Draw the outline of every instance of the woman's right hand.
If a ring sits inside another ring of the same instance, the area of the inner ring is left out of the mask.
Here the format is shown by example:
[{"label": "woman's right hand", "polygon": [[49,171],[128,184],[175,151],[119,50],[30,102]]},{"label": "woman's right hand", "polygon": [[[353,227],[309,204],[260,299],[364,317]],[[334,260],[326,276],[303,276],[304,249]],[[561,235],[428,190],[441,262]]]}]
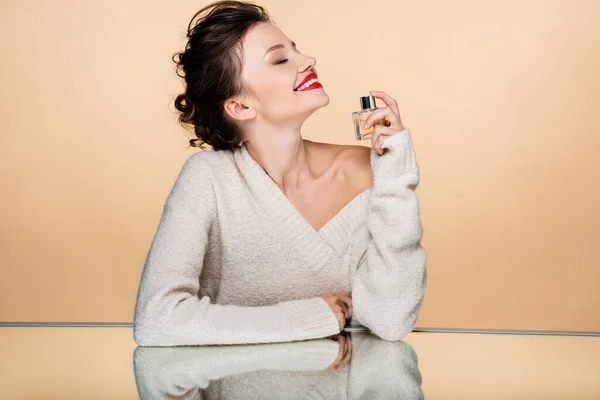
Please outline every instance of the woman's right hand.
[{"label": "woman's right hand", "polygon": [[340,331],[343,329],[346,323],[346,320],[349,320],[352,316],[353,307],[352,306],[352,299],[348,296],[341,293],[333,292],[327,292],[320,296],[326,301],[336,316],[340,327]]}]

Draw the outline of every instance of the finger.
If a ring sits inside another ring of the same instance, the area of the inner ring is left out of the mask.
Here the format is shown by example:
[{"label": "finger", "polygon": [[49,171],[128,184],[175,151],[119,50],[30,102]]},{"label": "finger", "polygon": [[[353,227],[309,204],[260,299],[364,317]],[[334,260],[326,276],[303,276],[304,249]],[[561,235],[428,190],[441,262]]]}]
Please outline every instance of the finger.
[{"label": "finger", "polygon": [[339,361],[338,366],[342,364],[343,364],[344,360],[346,357],[348,349],[347,342],[345,336],[342,336],[343,340],[342,341],[342,349],[341,356]]},{"label": "finger", "polygon": [[376,142],[375,142],[374,146],[377,150],[381,152],[384,150],[382,146],[385,141],[393,135],[384,134],[380,134],[377,138]]},{"label": "finger", "polygon": [[344,344],[344,354],[341,361],[343,362],[343,361],[347,356],[347,354],[350,348],[350,342],[349,337],[350,339],[350,334],[343,334]]},{"label": "finger", "polygon": [[347,309],[346,319],[350,319],[352,317],[353,311],[353,306],[351,297],[343,294],[339,292],[339,297],[342,302],[346,305]]},{"label": "finger", "polygon": [[373,136],[375,133],[388,136],[390,136],[394,135],[400,132],[396,128],[380,125],[376,125],[374,128]]},{"label": "finger", "polygon": [[345,323],[344,314],[342,314],[336,313],[336,318],[337,318],[340,331],[342,331],[345,326]]},{"label": "finger", "polygon": [[349,362],[352,356],[352,343],[351,338],[352,337],[348,336],[346,338],[346,352],[343,359],[341,360],[340,365]]},{"label": "finger", "polygon": [[336,368],[337,368],[344,357],[345,345],[345,340],[344,335],[339,335],[338,340],[338,354],[333,364]]},{"label": "finger", "polygon": [[398,133],[396,129],[379,125],[377,125],[374,129],[371,139],[372,147],[379,155],[383,153],[382,143],[388,138]]},{"label": "finger", "polygon": [[343,358],[345,347],[345,338],[343,334],[340,334],[338,338],[339,350],[338,355],[336,359],[336,361],[340,362]]},{"label": "finger", "polygon": [[346,304],[350,312],[352,309],[352,298],[342,293],[338,293],[338,298]]},{"label": "finger", "polygon": [[335,360],[332,363],[327,369],[328,371],[332,371],[336,369],[339,366],[344,354],[343,351],[343,344],[342,339],[343,341],[343,336],[341,335],[335,335],[337,336],[338,348],[338,353]]},{"label": "finger", "polygon": [[399,109],[396,100],[394,99],[386,93],[382,91],[370,91],[370,94],[374,96],[375,97],[380,98],[386,105],[391,107],[392,111],[399,117],[400,117]]},{"label": "finger", "polygon": [[348,309],[348,305],[343,301],[338,298],[337,300],[336,300],[341,309],[343,314],[344,320],[346,319],[349,311]]},{"label": "finger", "polygon": [[378,121],[385,118],[389,122],[389,126],[394,126],[402,124],[399,118],[390,107],[385,107],[377,109],[369,114],[364,123],[363,126],[364,129],[368,129]]},{"label": "finger", "polygon": [[352,300],[351,297],[342,293],[336,293],[336,295],[339,299],[343,301],[347,304],[351,304]]},{"label": "finger", "polygon": [[346,305],[340,302],[336,298],[336,303],[340,310],[336,311],[336,316],[340,325],[340,329],[341,331],[344,327],[346,323],[345,319],[347,314]]}]

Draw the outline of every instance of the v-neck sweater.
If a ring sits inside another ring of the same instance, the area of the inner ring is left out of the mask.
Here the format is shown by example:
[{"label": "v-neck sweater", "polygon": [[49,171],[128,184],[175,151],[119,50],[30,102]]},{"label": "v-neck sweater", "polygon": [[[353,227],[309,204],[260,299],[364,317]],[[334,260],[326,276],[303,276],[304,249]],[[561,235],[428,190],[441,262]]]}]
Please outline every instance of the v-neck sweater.
[{"label": "v-neck sweater", "polygon": [[370,160],[373,176],[373,186],[357,195],[320,229],[316,231],[250,154],[245,145],[235,150],[197,152],[188,157],[166,199],[161,217],[143,266],[134,312],[133,339],[140,346],[165,346],[285,342],[328,337],[341,331],[333,310],[320,295],[327,292],[338,292],[351,296],[353,307],[352,324],[362,324],[384,340],[399,340],[412,331],[422,303],[427,282],[426,265],[427,255],[420,242],[423,234],[416,190],[420,176],[409,128],[385,139],[383,143],[384,153],[380,155],[371,149]]}]

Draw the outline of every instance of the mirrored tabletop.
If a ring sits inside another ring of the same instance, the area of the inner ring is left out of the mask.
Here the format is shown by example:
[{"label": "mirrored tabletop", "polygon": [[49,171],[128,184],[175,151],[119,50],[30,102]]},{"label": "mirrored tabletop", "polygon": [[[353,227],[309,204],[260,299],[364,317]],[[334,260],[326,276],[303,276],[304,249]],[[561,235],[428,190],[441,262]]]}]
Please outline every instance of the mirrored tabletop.
[{"label": "mirrored tabletop", "polygon": [[596,399],[600,399],[600,337],[586,336],[413,332],[402,341],[388,342],[368,333],[348,333],[341,337],[284,343],[219,346],[137,347],[132,338],[132,329],[127,327],[0,327],[1,375],[0,399],[323,399]]}]

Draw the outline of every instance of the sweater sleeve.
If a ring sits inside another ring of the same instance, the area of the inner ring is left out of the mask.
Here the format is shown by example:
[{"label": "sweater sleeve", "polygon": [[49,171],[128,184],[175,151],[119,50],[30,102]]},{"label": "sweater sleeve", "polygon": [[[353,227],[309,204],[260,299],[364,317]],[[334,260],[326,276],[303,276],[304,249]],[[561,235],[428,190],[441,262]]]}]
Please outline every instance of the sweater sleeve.
[{"label": "sweater sleeve", "polygon": [[[149,399],[184,398],[183,394],[195,393],[201,398],[199,389],[207,389],[212,382],[238,375],[240,382],[245,384],[250,399],[255,383],[252,379],[258,376],[247,373],[258,371],[285,371],[312,372],[323,371],[331,365],[338,355],[339,342],[328,339],[312,340],[297,342],[244,345],[204,346],[185,347],[181,346],[167,347],[136,347],[133,358],[134,373],[139,396],[142,400]],[[290,374],[290,382],[294,382],[294,375]],[[277,393],[273,393],[273,398],[277,398]]]},{"label": "sweater sleeve", "polygon": [[353,333],[352,338],[352,355],[348,377],[348,399],[356,400],[387,399],[424,399],[422,388],[422,375],[418,367],[418,358],[414,348],[404,341],[389,341],[383,340],[374,335],[363,333]]},{"label": "sweater sleeve", "polygon": [[162,215],[144,264],[134,312],[133,335],[134,341],[140,346],[160,346],[261,343],[294,341],[326,337],[340,332],[336,317],[325,300],[319,297],[281,302],[273,305],[253,307],[213,304],[211,298],[199,292],[200,276],[211,230],[215,228],[217,205],[209,171],[210,163],[205,161],[210,152],[198,152],[188,158],[166,200]]},{"label": "sweater sleeve", "polygon": [[400,340],[412,331],[418,316],[426,286],[426,265],[427,255],[420,242],[423,234],[420,220],[419,203],[415,190],[419,182],[419,171],[409,129],[408,128],[384,140],[382,147],[386,149],[381,156],[371,149],[371,164],[373,171],[373,187],[369,197],[366,222],[369,233],[369,244],[361,258],[353,281],[352,296],[354,310],[353,317],[379,337],[386,340]]}]

